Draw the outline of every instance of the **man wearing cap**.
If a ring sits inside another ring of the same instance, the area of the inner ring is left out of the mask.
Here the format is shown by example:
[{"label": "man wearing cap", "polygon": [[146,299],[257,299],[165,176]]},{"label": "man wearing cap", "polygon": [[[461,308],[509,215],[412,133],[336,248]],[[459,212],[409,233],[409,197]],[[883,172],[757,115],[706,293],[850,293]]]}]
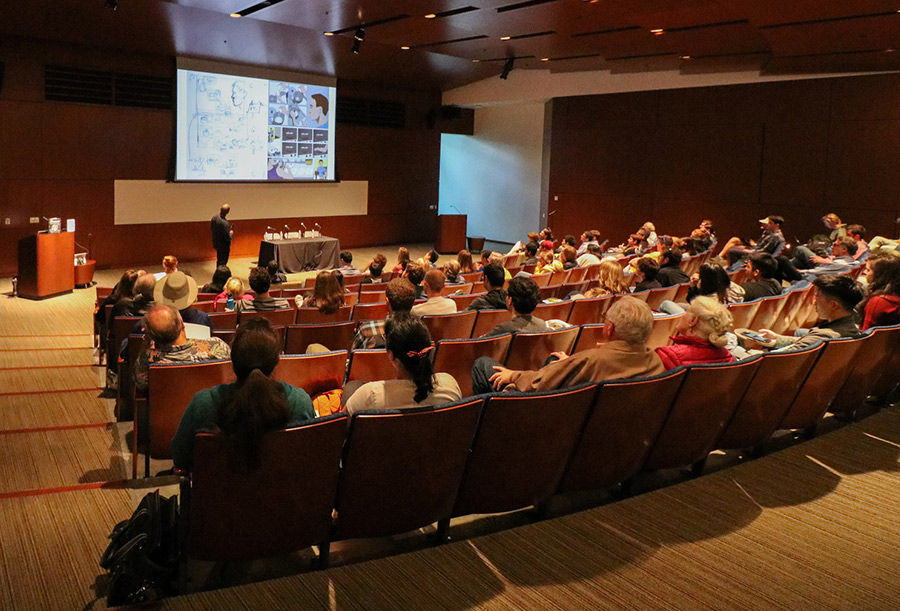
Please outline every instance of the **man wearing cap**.
[{"label": "man wearing cap", "polygon": [[156,282],[153,294],[154,303],[158,305],[170,305],[180,312],[182,322],[206,326],[212,330],[213,326],[210,317],[206,313],[189,307],[197,300],[198,289],[195,280],[181,271],[174,271]]},{"label": "man wearing cap", "polygon": [[230,205],[226,203],[222,205],[218,214],[212,217],[210,226],[212,235],[213,245],[217,253],[217,267],[222,266],[227,264],[230,254],[230,248],[233,236],[233,229],[231,224],[226,219],[230,209]]},{"label": "man wearing cap", "polygon": [[143,390],[147,388],[149,367],[150,363],[193,363],[211,360],[226,359],[230,357],[230,349],[227,343],[216,337],[204,339],[187,339],[183,321],[177,309],[170,305],[155,305],[144,317],[143,324],[146,330],[145,341],[134,369],[134,380],[136,389]]},{"label": "man wearing cap", "polygon": [[754,251],[762,251],[777,257],[786,241],[781,230],[785,218],[775,215],[770,215],[765,218],[759,220],[763,232],[759,242],[751,240],[749,245],[745,245],[739,237],[731,237],[718,255],[723,258],[728,257],[731,263],[745,259]]}]

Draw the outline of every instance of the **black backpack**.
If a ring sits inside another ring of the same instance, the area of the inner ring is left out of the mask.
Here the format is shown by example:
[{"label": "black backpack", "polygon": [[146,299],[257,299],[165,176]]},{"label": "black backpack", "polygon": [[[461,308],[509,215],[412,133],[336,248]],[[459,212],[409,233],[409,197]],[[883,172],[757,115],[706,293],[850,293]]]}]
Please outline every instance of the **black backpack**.
[{"label": "black backpack", "polygon": [[177,497],[162,497],[157,490],[144,496],[131,518],[116,525],[110,536],[111,541],[100,559],[100,566],[109,572],[110,578],[107,596],[107,606],[113,606],[136,604],[154,601],[174,593],[178,565],[177,532],[178,510]]}]

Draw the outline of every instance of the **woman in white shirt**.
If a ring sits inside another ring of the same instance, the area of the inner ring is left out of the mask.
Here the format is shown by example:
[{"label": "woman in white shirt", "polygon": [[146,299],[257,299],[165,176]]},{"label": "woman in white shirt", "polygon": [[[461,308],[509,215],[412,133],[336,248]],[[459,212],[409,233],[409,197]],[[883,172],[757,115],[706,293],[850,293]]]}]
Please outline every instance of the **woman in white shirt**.
[{"label": "woman in white shirt", "polygon": [[364,383],[350,382],[344,388],[343,397],[346,409],[351,414],[357,411],[376,409],[404,409],[449,403],[461,399],[461,391],[455,379],[447,373],[434,373],[432,363],[433,350],[430,335],[427,328],[418,317],[400,313],[388,318],[385,323],[385,336],[387,353],[397,372],[396,379]]}]

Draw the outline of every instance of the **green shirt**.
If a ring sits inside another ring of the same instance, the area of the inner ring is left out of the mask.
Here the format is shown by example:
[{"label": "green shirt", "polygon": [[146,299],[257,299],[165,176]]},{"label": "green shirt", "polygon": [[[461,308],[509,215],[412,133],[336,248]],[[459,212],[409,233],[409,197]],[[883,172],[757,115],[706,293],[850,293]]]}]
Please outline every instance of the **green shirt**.
[{"label": "green shirt", "polygon": [[[212,431],[219,426],[220,409],[227,401],[236,383],[219,385],[197,392],[186,409],[172,443],[172,454],[174,465],[179,468],[189,468],[192,462],[194,437],[199,432]],[[310,396],[302,389],[294,387],[284,382],[279,382],[287,397],[290,408],[287,424],[316,418]]]}]

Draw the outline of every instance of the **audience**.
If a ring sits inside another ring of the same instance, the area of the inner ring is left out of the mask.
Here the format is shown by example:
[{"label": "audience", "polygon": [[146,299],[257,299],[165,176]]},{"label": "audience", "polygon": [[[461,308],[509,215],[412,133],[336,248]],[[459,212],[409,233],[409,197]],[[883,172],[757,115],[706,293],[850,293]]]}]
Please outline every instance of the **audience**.
[{"label": "audience", "polygon": [[299,307],[313,307],[323,314],[335,314],[344,304],[344,291],[338,279],[338,274],[331,271],[325,270],[317,273],[313,294],[303,299],[301,295],[295,296],[295,304]]},{"label": "audience", "polygon": [[505,276],[503,267],[496,264],[492,264],[485,267],[483,271],[483,284],[487,293],[477,298],[468,306],[467,310],[496,309],[507,309],[507,295],[503,288],[505,281]]},{"label": "audience", "polygon": [[587,247],[587,251],[583,254],[577,257],[576,261],[578,266],[583,267],[600,264],[602,257],[602,249],[597,243],[590,243]]},{"label": "audience", "polygon": [[211,282],[204,285],[199,292],[204,293],[220,293],[224,290],[225,284],[231,276],[230,268],[226,265],[222,265],[217,267],[213,274]]},{"label": "audience", "polygon": [[267,266],[267,272],[271,285],[286,283],[287,279],[285,272],[280,271],[278,263],[274,260],[270,260]]},{"label": "audience", "polygon": [[404,276],[410,281],[415,288],[416,292],[416,299],[421,299],[425,298],[425,290],[422,284],[426,271],[424,267],[418,263],[414,263],[410,262],[407,266]]},{"label": "audience", "polygon": [[445,284],[450,285],[460,285],[467,284],[465,280],[461,275],[461,268],[458,260],[450,260],[446,265],[446,269]]},{"label": "audience", "polygon": [[430,315],[452,314],[457,312],[457,304],[451,299],[442,296],[442,292],[445,282],[445,276],[440,270],[432,269],[425,274],[423,283],[425,294],[427,298],[426,302],[414,305],[411,311],[413,315],[419,316]]},{"label": "audience", "polygon": [[656,279],[660,268],[658,262],[652,258],[648,257],[641,257],[636,259],[635,268],[636,266],[636,277],[637,283],[634,287],[633,291],[635,293],[653,289],[662,288],[662,284]]},{"label": "audience", "polygon": [[774,279],[778,272],[778,264],[773,256],[765,252],[759,251],[751,254],[748,261],[751,271],[751,280],[743,283],[741,287],[744,291],[744,301],[748,302],[759,298],[781,294],[782,290],[781,284]]},{"label": "audience", "polygon": [[569,270],[578,266],[576,251],[574,247],[567,244],[560,250],[560,262],[561,260],[563,270]]},{"label": "audience", "polygon": [[457,258],[460,268],[460,273],[464,274],[473,273],[477,271],[473,263],[472,254],[466,249],[459,251]]},{"label": "audience", "polygon": [[659,259],[660,268],[657,274],[656,278],[663,288],[688,282],[691,280],[681,268],[682,254],[678,249],[672,248],[662,252]]},{"label": "audience", "polygon": [[163,258],[162,262],[163,270],[164,270],[163,274],[170,274],[178,270],[178,259],[172,255],[168,255]]},{"label": "audience", "polygon": [[847,236],[847,228],[846,224],[843,224],[837,214],[833,213],[829,213],[822,217],[822,221],[826,228],[830,230],[828,237],[829,242],[833,243],[840,238]]},{"label": "audience", "polygon": [[410,261],[410,255],[408,249],[405,247],[400,247],[398,250],[398,254],[397,263],[392,270],[394,272],[401,272],[406,270],[406,268]]},{"label": "audience", "polygon": [[425,259],[429,269],[433,269],[437,268],[437,262],[440,256],[438,252],[432,249],[426,253]]},{"label": "audience", "polygon": [[866,297],[859,307],[859,311],[863,321],[860,329],[865,330],[875,326],[884,326],[900,324],[900,254],[894,254],[888,251],[874,255],[867,261],[865,274],[867,282]]},{"label": "audience", "polygon": [[198,293],[195,280],[179,270],[163,277],[154,284],[153,299],[154,304],[171,306],[178,310],[184,323],[206,326],[211,330],[213,326],[208,313],[190,307],[196,300]]},{"label": "audience", "polygon": [[189,469],[192,463],[194,438],[199,431],[218,432],[224,436],[232,450],[229,454],[233,466],[249,472],[259,467],[259,446],[262,435],[268,431],[280,429],[315,417],[311,399],[305,391],[271,378],[281,351],[281,339],[265,318],[254,318],[240,325],[235,335],[231,349],[232,366],[237,379],[234,383],[215,386],[198,392],[187,407],[172,441],[172,455],[175,467],[179,469]]},{"label": "audience", "polygon": [[702,263],[698,273],[691,278],[691,286],[688,291],[687,300],[690,304],[696,296],[709,296],[724,304],[744,302],[745,292],[743,288],[731,282],[730,278],[722,266],[713,262]]},{"label": "audience", "polygon": [[759,221],[763,232],[759,241],[750,240],[747,245],[738,237],[733,237],[728,240],[718,256],[724,258],[728,257],[729,261],[734,262],[745,259],[754,251],[764,252],[773,255],[779,254],[785,243],[784,237],[781,229],[784,223],[784,218],[776,215],[770,215]]},{"label": "audience", "polygon": [[377,254],[367,266],[365,277],[361,282],[363,284],[382,282],[383,271],[387,263],[386,257],[382,254]]},{"label": "audience", "polygon": [[487,333],[485,337],[500,335],[505,333],[528,332],[538,332],[548,330],[546,323],[541,319],[531,315],[541,300],[540,290],[535,281],[528,277],[516,277],[510,281],[507,292],[507,304],[512,310],[515,315],[511,320],[502,323]]},{"label": "audience", "polygon": [[367,348],[383,348],[385,344],[384,334],[386,321],[395,316],[409,314],[414,304],[416,291],[413,285],[405,278],[398,278],[388,282],[386,290],[386,299],[388,307],[388,317],[384,320],[366,320],[360,323],[352,345],[352,349]]},{"label": "audience", "polygon": [[386,321],[384,328],[385,345],[389,358],[397,373],[396,379],[375,381],[366,383],[350,382],[344,388],[343,398],[347,412],[352,413],[363,410],[403,409],[448,403],[460,399],[462,394],[456,381],[449,373],[434,373],[432,365],[432,346],[428,329],[419,318],[407,314],[395,315]]},{"label": "audience", "polygon": [[597,297],[609,294],[625,294],[629,292],[628,287],[628,282],[626,282],[622,266],[619,262],[611,259],[608,259],[601,262],[599,269],[598,281],[599,285],[593,289],[593,293],[590,297]]},{"label": "audience", "polygon": [[358,268],[352,265],[353,257],[352,253],[349,251],[342,251],[339,256],[341,266],[338,268],[344,276],[356,276],[362,273]]},{"label": "audience", "polygon": [[251,301],[253,296],[245,294],[243,283],[238,277],[231,277],[225,284],[223,291],[214,299],[214,309],[218,310],[218,303],[223,300],[226,305],[226,310],[233,311],[235,303],[241,300]]},{"label": "audience", "polygon": [[541,274],[550,273],[563,270],[563,263],[555,257],[552,250],[542,249],[538,255],[538,263],[535,269],[535,274]]},{"label": "audience", "polygon": [[592,244],[599,246],[599,232],[595,230],[589,230],[582,233],[580,237],[581,243],[578,247],[575,255],[580,256],[588,252],[588,247]]},{"label": "audience", "polygon": [[854,257],[857,248],[856,241],[847,235],[839,238],[832,244],[832,252],[831,256],[823,258],[814,256],[815,264],[811,269],[804,270],[808,279],[821,275],[843,273],[858,266],[859,264]]},{"label": "audience", "polygon": [[255,295],[252,300],[238,300],[235,304],[235,311],[239,314],[245,311],[267,311],[290,308],[291,307],[287,300],[278,298],[274,298],[269,295],[270,283],[267,268],[257,267],[250,270],[249,278],[249,284]]},{"label": "audience", "polygon": [[732,323],[732,317],[724,305],[714,298],[707,296],[696,296],[684,314],[679,320],[676,327],[676,334],[672,339],[673,344],[656,348],[656,352],[667,370],[682,365],[730,362],[734,361],[734,357],[725,347],[727,340],[726,334]]},{"label": "audience", "polygon": [[498,362],[487,357],[479,357],[472,366],[473,389],[476,394],[499,390],[544,391],[574,386],[582,383],[659,374],[666,371],[658,355],[645,344],[652,328],[653,314],[647,303],[626,295],[612,305],[606,315],[603,336],[607,341],[598,347],[569,356],[564,353],[553,353],[556,360],[535,371],[516,371],[505,368]]},{"label": "audience", "polygon": [[125,297],[121,299],[113,306],[108,323],[108,329],[112,326],[111,321],[117,317],[128,316],[143,316],[153,304],[153,297],[156,280],[155,275],[144,273],[135,280],[132,297]]},{"label": "audience", "polygon": [[852,255],[856,261],[863,262],[867,260],[869,255],[869,246],[865,239],[866,235],[866,230],[862,225],[856,224],[847,225],[847,235],[855,240],[857,247],[856,254]]},{"label": "audience", "polygon": [[127,298],[130,299],[134,296],[134,286],[136,281],[141,275],[147,273],[135,270],[127,270],[121,277],[118,283],[114,286],[112,291],[103,301],[99,302],[97,310],[95,314],[95,322],[99,325],[106,325],[108,321],[106,319],[106,306],[114,306],[120,301]]},{"label": "audience", "polygon": [[535,242],[528,242],[524,247],[526,257],[522,265],[533,265],[537,266],[538,262],[537,254],[538,250],[538,244]]}]

